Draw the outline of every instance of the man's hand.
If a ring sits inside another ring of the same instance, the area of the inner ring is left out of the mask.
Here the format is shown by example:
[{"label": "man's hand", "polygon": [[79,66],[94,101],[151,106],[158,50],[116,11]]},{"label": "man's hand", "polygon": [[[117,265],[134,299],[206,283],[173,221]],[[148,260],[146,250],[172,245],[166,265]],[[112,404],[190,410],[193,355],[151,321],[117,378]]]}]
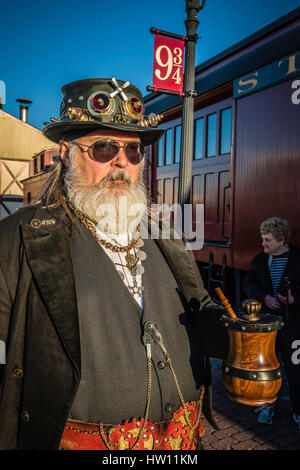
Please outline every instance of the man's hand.
[{"label": "man's hand", "polygon": [[280,304],[278,300],[274,297],[270,295],[268,295],[264,298],[264,302],[267,307],[271,309],[278,309],[280,308]]},{"label": "man's hand", "polygon": [[279,294],[278,293],[278,298],[280,301],[281,302],[285,304],[293,304],[294,302],[294,296],[292,295],[290,290],[288,290],[288,296],[286,297],[282,296]]}]

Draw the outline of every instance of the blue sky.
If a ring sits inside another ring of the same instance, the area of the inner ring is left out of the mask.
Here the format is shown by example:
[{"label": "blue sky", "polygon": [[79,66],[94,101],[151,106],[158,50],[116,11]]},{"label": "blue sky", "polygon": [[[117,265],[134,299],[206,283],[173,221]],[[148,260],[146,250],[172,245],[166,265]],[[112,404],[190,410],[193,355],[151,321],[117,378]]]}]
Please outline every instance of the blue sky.
[{"label": "blue sky", "polygon": [[[6,85],[6,103],[3,109],[15,116],[19,116],[17,99],[24,96],[33,101],[29,111],[29,123],[41,129],[49,117],[58,117],[61,98],[61,87],[65,84],[78,79],[98,77],[116,77],[123,80],[128,80],[140,88],[143,94],[147,94],[146,86],[152,84],[153,53],[154,36],[149,32],[151,26],[184,35],[186,31],[184,21],[186,17],[185,0],[126,0],[52,0],[48,3],[37,0],[0,0],[0,37],[1,41],[0,78]],[[196,66],[294,9],[300,6],[299,0],[253,0],[249,2],[237,0],[207,0],[204,9],[198,14],[199,24],[197,32],[201,39],[197,42],[196,57]]]}]

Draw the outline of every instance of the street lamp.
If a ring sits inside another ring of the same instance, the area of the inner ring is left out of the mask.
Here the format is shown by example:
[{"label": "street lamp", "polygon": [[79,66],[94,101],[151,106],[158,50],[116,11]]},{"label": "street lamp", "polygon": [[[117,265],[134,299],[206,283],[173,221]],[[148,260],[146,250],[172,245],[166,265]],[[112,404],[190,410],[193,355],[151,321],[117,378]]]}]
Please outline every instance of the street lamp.
[{"label": "street lamp", "polygon": [[193,141],[193,130],[194,100],[196,96],[195,85],[195,51],[196,41],[198,37],[196,33],[199,22],[197,16],[198,12],[204,7],[206,0],[202,1],[201,6],[199,0],[186,0],[186,10],[188,15],[185,21],[188,41],[186,43],[184,80],[184,88],[182,114],[181,156],[180,160],[179,181],[179,201],[184,211],[184,204],[190,203],[191,189],[192,165]]}]

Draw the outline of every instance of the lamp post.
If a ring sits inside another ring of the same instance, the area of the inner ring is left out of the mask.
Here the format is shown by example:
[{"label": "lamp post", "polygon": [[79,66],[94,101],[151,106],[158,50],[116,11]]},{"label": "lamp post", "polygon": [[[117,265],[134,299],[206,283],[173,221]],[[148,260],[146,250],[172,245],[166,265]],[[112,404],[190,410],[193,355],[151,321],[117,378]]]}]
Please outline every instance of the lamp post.
[{"label": "lamp post", "polygon": [[[163,31],[152,27],[149,32],[171,38],[185,41],[185,59],[183,89],[180,91],[170,85],[159,88],[159,81],[153,79],[153,86],[148,86],[147,91],[163,93],[175,95],[183,97],[182,116],[181,150],[180,155],[179,184],[178,201],[182,209],[182,228],[185,224],[184,208],[186,204],[190,204],[191,194],[192,164],[193,144],[193,127],[194,105],[194,100],[197,95],[195,88],[195,50],[198,37],[196,33],[199,22],[197,16],[198,12],[205,7],[206,0],[196,0],[186,0],[186,6],[187,18],[185,21],[187,35],[184,37],[174,33]],[[159,77],[161,82],[171,75],[172,67],[164,77]],[[164,48],[169,50],[169,57],[173,58],[171,51],[165,44]],[[170,64],[160,63],[159,66],[164,67]],[[157,67],[156,61],[154,66]],[[176,66],[179,62],[175,62]]]},{"label": "lamp post", "polygon": [[195,87],[195,51],[197,36],[196,32],[199,22],[197,16],[198,12],[204,7],[205,0],[203,0],[200,6],[200,0],[186,0],[186,4],[187,18],[185,22],[188,40],[186,44],[185,64],[184,73],[184,87],[182,115],[181,155],[180,159],[179,182],[179,201],[184,211],[184,204],[190,203],[191,189],[192,167],[193,137],[193,126],[194,104],[194,100],[196,96]]}]

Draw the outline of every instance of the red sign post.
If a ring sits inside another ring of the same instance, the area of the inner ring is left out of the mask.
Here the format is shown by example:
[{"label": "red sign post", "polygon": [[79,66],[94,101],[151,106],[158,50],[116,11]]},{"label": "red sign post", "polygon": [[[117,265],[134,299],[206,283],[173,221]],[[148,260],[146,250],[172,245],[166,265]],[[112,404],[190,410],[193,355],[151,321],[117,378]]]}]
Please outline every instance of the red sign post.
[{"label": "red sign post", "polygon": [[167,37],[157,34],[155,35],[154,50],[153,85],[154,89],[158,88],[159,89],[171,90],[177,92],[182,96],[183,88],[183,77],[184,55],[185,39],[184,37],[180,40]]}]

